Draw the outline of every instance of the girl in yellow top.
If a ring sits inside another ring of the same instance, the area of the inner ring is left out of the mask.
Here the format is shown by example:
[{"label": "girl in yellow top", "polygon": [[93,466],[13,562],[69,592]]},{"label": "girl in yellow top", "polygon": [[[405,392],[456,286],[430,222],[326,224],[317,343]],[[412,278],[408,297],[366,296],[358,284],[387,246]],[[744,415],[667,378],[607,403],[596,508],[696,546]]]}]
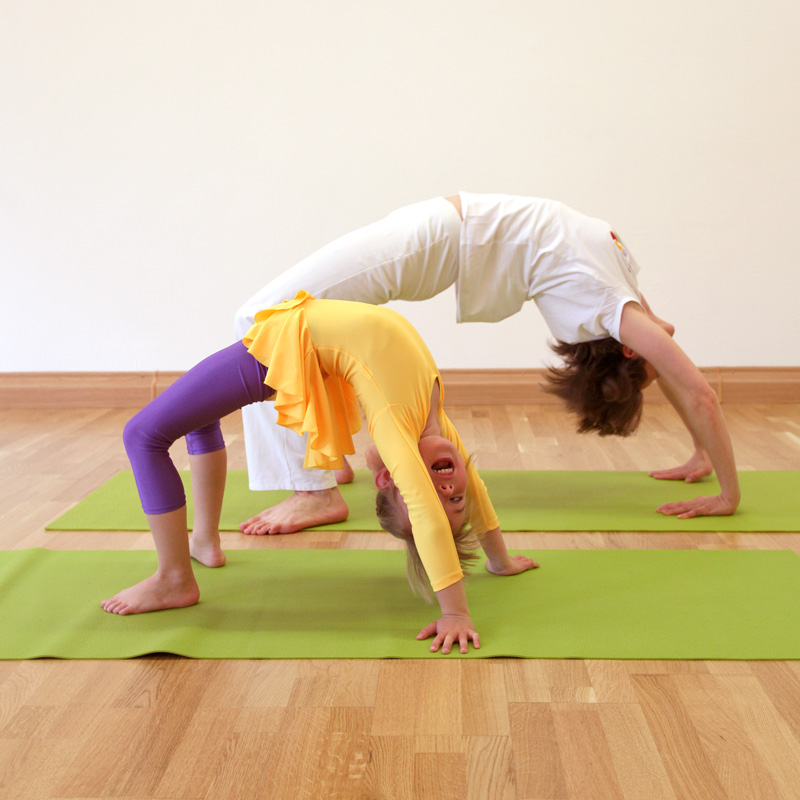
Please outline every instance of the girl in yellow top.
[{"label": "girl in yellow top", "polygon": [[[417,638],[435,637],[430,649],[448,653],[455,642],[464,653],[470,638],[476,648],[480,641],[470,618],[456,543],[467,525],[478,535],[488,558],[487,569],[498,575],[512,575],[538,566],[528,558],[508,555],[487,493],[456,431],[443,411],[441,377],[425,344],[410,323],[391,310],[358,303],[314,299],[302,291],[292,300],[261,312],[242,342],[225,349],[193,368],[131,420],[123,434],[142,502],[155,540],[159,563],[156,574],[103,602],[106,612],[128,614],[195,604],[200,594],[190,564],[190,555],[208,566],[224,565],[218,528],[226,468],[224,444],[219,429],[219,418],[254,401],[274,399],[279,423],[299,433],[309,432],[305,466],[338,469],[345,454],[354,452],[352,435],[360,426],[359,401],[375,445],[368,453],[368,461],[392,523],[384,525],[408,540],[411,554],[417,553],[441,607],[442,617],[424,628]],[[168,454],[169,446],[182,435],[187,437],[195,502],[195,526],[190,544],[187,538],[185,499],[180,479]]]}]

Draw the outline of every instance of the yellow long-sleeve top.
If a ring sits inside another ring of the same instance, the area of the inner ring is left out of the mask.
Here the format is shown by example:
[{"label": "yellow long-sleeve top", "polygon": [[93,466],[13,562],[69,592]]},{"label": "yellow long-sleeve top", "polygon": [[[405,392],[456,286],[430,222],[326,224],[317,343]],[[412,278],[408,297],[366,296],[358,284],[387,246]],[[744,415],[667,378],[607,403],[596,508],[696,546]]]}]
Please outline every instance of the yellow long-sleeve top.
[{"label": "yellow long-sleeve top", "polygon": [[[364,411],[372,440],[407,505],[415,543],[434,592],[459,581],[462,574],[448,519],[417,447],[429,413],[434,382],[440,382],[440,401],[437,414],[443,436],[454,444],[466,463],[469,454],[443,409],[444,387],[431,353],[413,326],[395,311],[360,303],[336,300],[317,300],[302,291],[293,299],[259,312],[243,340],[250,353],[268,368],[266,383],[273,389],[278,423],[299,433],[308,433],[305,467],[335,469],[342,467],[342,455],[354,453],[352,436],[361,426],[358,401]],[[468,490],[477,508],[474,524],[479,533],[498,527],[498,521],[484,485],[475,468],[468,465]]]}]

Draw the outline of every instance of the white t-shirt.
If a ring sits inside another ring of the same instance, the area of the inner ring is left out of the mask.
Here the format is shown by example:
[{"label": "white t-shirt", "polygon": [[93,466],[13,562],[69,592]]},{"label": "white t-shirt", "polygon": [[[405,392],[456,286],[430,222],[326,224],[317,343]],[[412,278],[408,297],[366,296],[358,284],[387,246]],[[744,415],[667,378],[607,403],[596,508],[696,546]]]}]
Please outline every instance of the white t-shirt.
[{"label": "white t-shirt", "polygon": [[518,312],[527,300],[534,299],[554,337],[562,341],[576,343],[611,337],[618,340],[622,310],[625,303],[641,301],[636,278],[639,268],[627,249],[606,222],[582,214],[557,201],[505,195],[460,193],[463,215],[460,239],[460,265],[456,283],[458,322],[498,321]]}]

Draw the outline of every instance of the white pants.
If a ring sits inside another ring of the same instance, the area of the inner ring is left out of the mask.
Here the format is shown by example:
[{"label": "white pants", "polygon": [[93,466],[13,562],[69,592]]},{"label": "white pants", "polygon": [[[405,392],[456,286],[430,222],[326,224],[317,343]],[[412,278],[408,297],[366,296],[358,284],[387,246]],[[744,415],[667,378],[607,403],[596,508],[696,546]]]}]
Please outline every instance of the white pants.
[{"label": "white pants", "polygon": [[[248,300],[236,313],[234,330],[237,339],[241,339],[251,326],[258,311],[291,298],[301,289],[318,298],[343,299],[381,305],[391,300],[424,300],[439,294],[454,283],[458,272],[461,219],[455,207],[443,197],[399,209],[380,221],[337,239],[277,277]],[[242,408],[250,490],[319,490],[333,487],[336,483],[334,473],[326,470],[304,469],[305,438],[277,424],[273,403],[263,402]]]}]

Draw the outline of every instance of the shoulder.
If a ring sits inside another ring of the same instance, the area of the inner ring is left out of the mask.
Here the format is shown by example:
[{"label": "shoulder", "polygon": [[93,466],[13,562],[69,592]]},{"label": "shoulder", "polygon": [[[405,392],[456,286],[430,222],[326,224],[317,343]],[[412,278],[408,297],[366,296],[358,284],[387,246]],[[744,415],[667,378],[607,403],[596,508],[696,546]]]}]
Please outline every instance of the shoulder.
[{"label": "shoulder", "polygon": [[660,378],[665,379],[671,386],[702,390],[708,388],[708,384],[689,357],[667,332],[664,328],[651,318],[639,303],[630,302],[624,306],[620,326],[620,342],[648,361],[656,370]]},{"label": "shoulder", "polygon": [[654,353],[654,348],[667,346],[668,343],[674,343],[664,330],[653,321],[639,302],[629,301],[624,304],[622,309],[619,330],[619,339],[622,344],[627,346],[646,358],[650,358]]}]

